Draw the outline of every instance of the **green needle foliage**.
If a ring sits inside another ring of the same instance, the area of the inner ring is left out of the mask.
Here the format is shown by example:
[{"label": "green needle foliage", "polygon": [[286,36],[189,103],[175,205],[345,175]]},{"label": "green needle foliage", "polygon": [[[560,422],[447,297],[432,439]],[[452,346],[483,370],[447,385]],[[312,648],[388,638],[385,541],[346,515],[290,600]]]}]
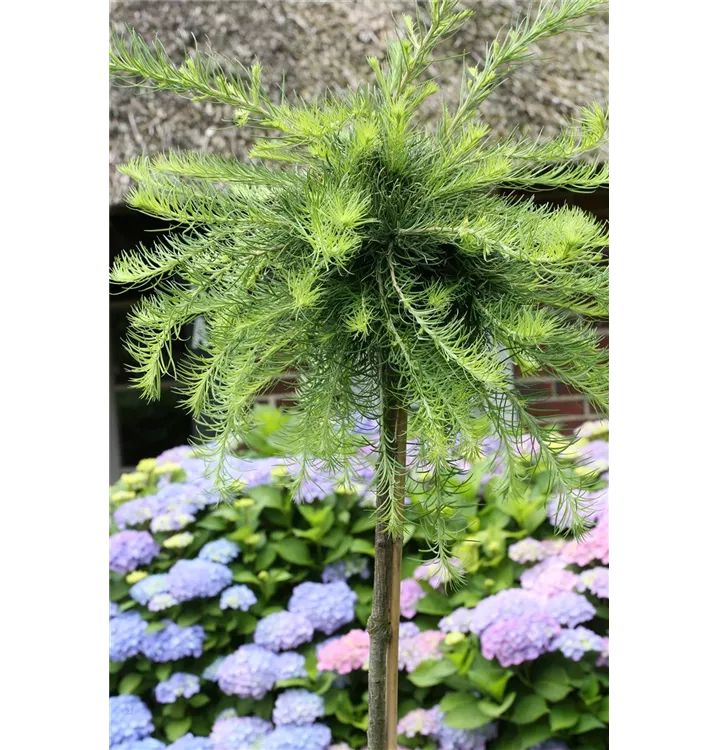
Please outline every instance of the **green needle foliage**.
[{"label": "green needle foliage", "polygon": [[[249,164],[217,155],[173,153],[135,160],[121,168],[137,182],[129,196],[130,206],[182,228],[182,232],[122,256],[111,271],[114,282],[154,289],[132,311],[128,346],[136,361],[134,384],[146,398],[158,398],[162,376],[171,371],[179,382],[187,408],[211,435],[219,489],[226,487],[222,461],[238,437],[252,428],[252,405],[256,395],[292,368],[298,375],[295,435],[297,451],[305,460],[350,473],[348,457],[355,452],[354,425],[359,417],[384,419],[389,404],[409,408],[409,435],[416,445],[413,466],[437,485],[423,511],[440,560],[449,556],[441,490],[458,456],[475,458],[488,434],[501,440],[507,494],[516,488],[531,464],[520,457],[523,435],[533,438],[534,463],[547,470],[576,534],[582,533],[582,482],[563,457],[569,440],[535,418],[527,398],[513,387],[509,359],[525,373],[546,371],[585,395],[599,411],[607,412],[607,353],[590,321],[608,314],[607,232],[599,222],[578,208],[538,205],[525,194],[545,188],[590,191],[608,183],[608,167],[579,156],[596,148],[607,133],[607,112],[592,104],[555,139],[493,138],[478,109],[503,80],[532,56],[532,44],[576,26],[574,22],[599,8],[601,0],[567,0],[543,5],[488,48],[484,67],[466,67],[460,101],[428,129],[416,117],[423,100],[441,92],[428,73],[438,44],[452,36],[471,15],[454,0],[433,0],[426,16],[405,17],[402,38],[388,48],[385,60],[367,59],[373,77],[357,90],[340,96],[329,94],[317,102],[274,100],[263,85],[260,64],[233,74],[222,71],[219,60],[196,52],[177,67],[157,40],[149,45],[134,32],[111,39],[111,72],[120,82],[169,90],[192,98],[233,105],[237,122],[270,134],[257,140]],[[392,490],[400,472],[389,428],[378,447],[377,494],[395,499],[380,517],[391,535],[400,534],[404,501]],[[183,326],[202,315],[207,329],[203,349],[177,364],[170,347]]]}]

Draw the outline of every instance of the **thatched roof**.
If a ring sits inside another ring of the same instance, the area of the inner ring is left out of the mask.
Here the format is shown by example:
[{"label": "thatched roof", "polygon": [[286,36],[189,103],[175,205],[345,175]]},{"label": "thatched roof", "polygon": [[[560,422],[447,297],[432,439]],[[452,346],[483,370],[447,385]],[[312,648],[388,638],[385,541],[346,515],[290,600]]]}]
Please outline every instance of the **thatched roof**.
[{"label": "thatched roof", "polygon": [[[110,16],[113,27],[131,26],[148,39],[156,33],[177,63],[183,59],[185,46],[193,46],[193,35],[204,49],[209,41],[214,51],[249,65],[257,58],[263,63],[266,84],[278,88],[285,72],[286,90],[310,98],[329,88],[336,90],[353,87],[367,75],[366,55],[381,56],[395,29],[395,20],[414,9],[413,0],[327,0],[323,2],[299,0],[219,0],[207,3],[187,0],[112,0]],[[592,33],[568,33],[544,43],[541,48],[544,59],[529,63],[493,94],[484,107],[485,120],[501,135],[520,125],[529,133],[552,135],[580,107],[597,100],[605,104],[608,92],[608,16],[604,14],[591,19]],[[119,204],[130,182],[114,168],[136,155],[170,149],[191,149],[246,156],[248,132],[231,127],[231,109],[206,103],[194,103],[170,94],[112,86],[110,101],[110,204]],[[482,61],[486,43],[530,5],[529,0],[468,0],[463,4],[476,10],[473,18],[451,42],[446,54],[468,53],[469,61]],[[437,71],[450,101],[457,97],[461,60],[444,61]],[[426,113],[431,115],[438,102],[431,101]]]}]

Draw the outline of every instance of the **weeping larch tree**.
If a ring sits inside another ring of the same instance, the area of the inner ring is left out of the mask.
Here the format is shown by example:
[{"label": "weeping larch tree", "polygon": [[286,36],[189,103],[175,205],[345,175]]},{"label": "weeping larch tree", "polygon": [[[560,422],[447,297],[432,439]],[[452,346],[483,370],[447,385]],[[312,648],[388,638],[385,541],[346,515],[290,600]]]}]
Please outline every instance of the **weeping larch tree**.
[{"label": "weeping larch tree", "polygon": [[[591,104],[554,139],[494,138],[478,113],[485,99],[519,66],[531,58],[534,43],[567,30],[601,6],[597,0],[569,0],[541,5],[487,48],[483,66],[465,67],[459,101],[427,128],[417,116],[423,101],[442,92],[429,74],[438,46],[472,16],[454,0],[436,0],[404,20],[399,39],[389,46],[384,61],[369,57],[370,80],[355,91],[310,102],[267,91],[259,63],[246,69],[194,51],[177,67],[158,40],[149,44],[133,31],[111,37],[111,74],[121,84],[147,86],[235,107],[235,125],[259,129],[249,163],[218,155],[178,152],[139,158],[121,168],[137,183],[128,196],[128,205],[183,229],[150,247],[141,247],[117,259],[110,276],[115,283],[153,288],[131,312],[128,347],[136,362],[134,385],[148,398],[159,397],[161,376],[173,371],[187,407],[212,438],[207,447],[219,491],[233,491],[223,462],[239,438],[253,427],[253,399],[290,369],[299,374],[292,436],[300,463],[297,483],[316,464],[350,478],[358,419],[376,419],[376,550],[369,673],[369,750],[396,749],[399,592],[407,472],[415,472],[426,485],[421,508],[432,556],[447,577],[460,575],[450,563],[451,534],[444,509],[459,457],[477,459],[488,435],[498,441],[504,469],[500,491],[517,493],[529,465],[543,469],[574,534],[583,533],[583,481],[565,456],[570,441],[539,420],[527,397],[512,387],[509,359],[525,373],[546,371],[585,396],[600,412],[607,413],[608,360],[592,321],[608,314],[607,232],[602,224],[579,208],[536,205],[530,193],[543,189],[591,191],[608,183],[608,166],[587,156],[607,135],[607,112]],[[202,317],[206,331],[202,347],[175,365],[170,348],[183,326]],[[529,443],[533,462],[522,460]]]}]

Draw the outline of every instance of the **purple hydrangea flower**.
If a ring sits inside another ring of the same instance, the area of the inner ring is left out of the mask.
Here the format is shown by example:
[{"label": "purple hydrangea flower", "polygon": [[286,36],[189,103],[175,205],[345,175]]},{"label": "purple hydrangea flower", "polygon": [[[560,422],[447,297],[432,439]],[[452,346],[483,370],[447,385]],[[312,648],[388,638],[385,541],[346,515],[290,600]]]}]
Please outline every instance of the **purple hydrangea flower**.
[{"label": "purple hydrangea flower", "polygon": [[609,637],[607,636],[602,639],[602,649],[600,654],[596,661],[596,667],[609,667]]},{"label": "purple hydrangea flower", "polygon": [[322,697],[305,689],[298,688],[285,691],[278,696],[275,702],[272,718],[275,725],[299,724],[311,724],[324,714],[324,701]]},{"label": "purple hydrangea flower", "polygon": [[570,591],[580,583],[579,578],[576,573],[566,570],[566,562],[556,557],[550,557],[531,568],[523,572],[520,578],[521,586],[525,589],[530,590],[542,596],[550,597],[562,592]]},{"label": "purple hydrangea flower", "polygon": [[533,612],[526,615],[497,622],[486,629],[481,636],[481,647],[483,656],[488,659],[497,658],[502,667],[517,665],[527,661],[532,661],[548,651],[555,636],[559,634],[561,629],[557,620],[546,614],[539,612]]},{"label": "purple hydrangea flower", "polygon": [[110,621],[110,638],[109,657],[111,661],[121,662],[136,655],[140,652],[147,624],[136,610],[119,614]]},{"label": "purple hydrangea flower", "polygon": [[150,575],[134,584],[130,589],[129,594],[131,598],[143,606],[147,605],[150,599],[157,594],[166,593],[169,589],[169,578],[167,574]]},{"label": "purple hydrangea flower", "polygon": [[417,635],[421,632],[419,627],[415,623],[411,622],[399,622],[399,638],[410,638]]},{"label": "purple hydrangea flower", "polygon": [[232,583],[232,571],[224,565],[200,559],[186,560],[182,559],[176,562],[169,571],[169,592],[180,602],[186,601],[196,598],[202,598],[213,597]]},{"label": "purple hydrangea flower", "polygon": [[110,749],[124,742],[143,739],[151,734],[154,728],[151,713],[139,697],[133,695],[111,696],[109,702],[109,739]]},{"label": "purple hydrangea flower", "polygon": [[257,717],[232,717],[216,721],[210,735],[213,750],[235,750],[239,748],[252,748],[258,740],[265,738],[272,730],[272,725],[268,722]]},{"label": "purple hydrangea flower", "polygon": [[328,727],[322,724],[297,725],[292,723],[277,728],[264,739],[262,750],[328,750],[331,742],[331,733]]},{"label": "purple hydrangea flower", "polygon": [[109,619],[111,619],[115,617],[119,614],[119,606],[114,602],[110,601],[109,604]]},{"label": "purple hydrangea flower", "polygon": [[253,698],[260,701],[267,692],[272,689],[276,681],[275,662],[276,656],[272,651],[256,645],[246,645],[240,647],[237,651],[227,657],[219,667],[217,674],[217,679],[220,689],[228,695],[238,695],[243,698]]},{"label": "purple hydrangea flower", "polygon": [[444,638],[444,634],[439,631],[427,630],[420,633],[399,639],[399,668],[411,673],[423,662],[429,660],[437,660],[443,658],[439,647]]},{"label": "purple hydrangea flower", "polygon": [[290,679],[307,677],[305,662],[305,657],[296,652],[288,651],[276,655],[275,664],[276,677],[277,681]]},{"label": "purple hydrangea flower", "polygon": [[199,559],[210,561],[212,562],[226,564],[234,560],[239,554],[240,550],[238,545],[227,539],[221,538],[216,540],[209,542],[202,547],[198,555]]},{"label": "purple hydrangea flower", "polygon": [[144,635],[141,648],[142,653],[153,662],[161,663],[180,659],[191,656],[196,658],[202,655],[202,646],[205,636],[205,631],[201,626],[197,625],[182,627],[168,620],[164,620],[165,627],[161,630],[155,631]]},{"label": "purple hydrangea flower", "polygon": [[592,631],[580,625],[579,627],[567,629],[562,629],[560,633],[554,640],[551,647],[551,651],[560,651],[565,657],[575,661],[579,661],[587,651],[602,651],[603,647],[603,639],[598,635]]},{"label": "purple hydrangea flower", "polygon": [[273,651],[282,651],[294,648],[311,640],[314,633],[314,629],[310,620],[302,614],[291,612],[282,611],[268,615],[260,620],[257,624],[254,635],[254,642]]},{"label": "purple hydrangea flower", "polygon": [[165,450],[156,457],[157,465],[164,463],[176,463],[181,464],[183,460],[184,460],[191,456],[193,452],[193,447],[186,445],[183,445]]},{"label": "purple hydrangea flower", "polygon": [[293,613],[302,615],[307,618],[315,629],[325,634],[330,635],[346,624],[351,622],[355,615],[354,608],[358,598],[357,594],[343,580],[326,584],[308,582],[302,583],[295,587],[288,605],[288,610]]},{"label": "purple hydrangea flower", "polygon": [[420,584],[414,578],[409,578],[401,581],[400,588],[400,608],[401,616],[405,618],[410,619],[416,615],[418,602],[426,595]]},{"label": "purple hydrangea flower", "polygon": [[250,588],[243,584],[238,584],[225,589],[222,593],[220,600],[220,609],[238,609],[245,612],[253,605],[257,603],[257,598]]},{"label": "purple hydrangea flower", "polygon": [[595,616],[596,612],[595,608],[583,595],[573,592],[562,592],[550,598],[545,606],[545,611],[562,625],[572,628],[579,624],[590,620]]},{"label": "purple hydrangea flower", "polygon": [[490,723],[479,728],[470,730],[453,728],[444,725],[439,730],[437,737],[439,744],[438,750],[485,750],[487,742],[496,738],[498,731],[497,723]]},{"label": "purple hydrangea flower", "polygon": [[599,598],[609,598],[609,568],[599,566],[586,570],[580,574],[580,581],[576,588],[581,592],[587,589],[594,595]]},{"label": "purple hydrangea flower", "polygon": [[189,698],[196,694],[200,691],[200,684],[198,676],[189,673],[177,672],[166,680],[158,683],[155,688],[155,695],[157,702],[165,704],[174,703],[180,697]]},{"label": "purple hydrangea flower", "polygon": [[155,738],[147,737],[140,740],[133,740],[116,745],[111,748],[111,750],[166,750],[166,745]]},{"label": "purple hydrangea flower", "polygon": [[109,570],[124,574],[131,572],[141,565],[149,564],[160,551],[160,547],[147,531],[124,530],[110,536],[109,541],[110,556],[109,561]]},{"label": "purple hydrangea flower", "polygon": [[169,750],[215,750],[215,747],[211,739],[207,737],[197,737],[190,733],[180,738],[166,748]]},{"label": "purple hydrangea flower", "polygon": [[420,735],[427,737],[432,737],[437,735],[442,725],[443,715],[438,705],[431,709],[417,709],[410,711],[398,722],[397,729],[398,733],[410,738]]},{"label": "purple hydrangea flower", "polygon": [[224,656],[220,656],[212,662],[209,666],[205,668],[201,675],[203,679],[213,682],[217,682],[218,676],[218,672],[219,668],[224,661],[228,657]]},{"label": "purple hydrangea flower", "polygon": [[135,526],[140,525],[152,519],[154,510],[154,496],[143,496],[124,503],[114,512],[113,517],[117,525],[120,529],[124,529],[129,526]]},{"label": "purple hydrangea flower", "polygon": [[466,633],[470,632],[475,612],[474,609],[469,609],[465,607],[460,607],[450,614],[440,619],[438,627],[444,633],[455,632]]},{"label": "purple hydrangea flower", "polygon": [[474,608],[469,631],[479,635],[493,624],[512,618],[521,617],[529,614],[542,612],[544,604],[544,598],[534,592],[515,588],[503,590],[484,599]]}]

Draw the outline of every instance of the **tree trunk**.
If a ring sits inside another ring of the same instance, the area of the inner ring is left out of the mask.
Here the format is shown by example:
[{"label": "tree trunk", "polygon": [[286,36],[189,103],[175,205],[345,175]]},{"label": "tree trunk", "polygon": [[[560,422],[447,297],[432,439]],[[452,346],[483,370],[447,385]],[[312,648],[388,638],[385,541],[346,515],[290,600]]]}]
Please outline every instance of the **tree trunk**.
[{"label": "tree trunk", "polygon": [[[403,535],[399,533],[394,539],[388,534],[384,523],[378,522],[375,533],[375,560],[372,611],[368,628],[370,634],[368,750],[397,750],[398,661],[398,641],[400,588]],[[386,437],[386,444],[390,445],[391,458],[395,467],[393,498],[386,492],[377,497],[377,517],[382,518],[394,502],[403,507],[405,493],[407,410],[392,397],[391,402],[385,406],[381,428]]]}]

